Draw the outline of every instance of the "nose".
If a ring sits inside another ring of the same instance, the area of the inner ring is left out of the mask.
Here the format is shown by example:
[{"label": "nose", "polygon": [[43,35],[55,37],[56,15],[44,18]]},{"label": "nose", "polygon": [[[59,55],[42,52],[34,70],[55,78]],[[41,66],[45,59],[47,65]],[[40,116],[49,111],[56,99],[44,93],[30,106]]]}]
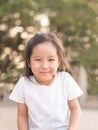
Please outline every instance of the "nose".
[{"label": "nose", "polygon": [[47,61],[43,61],[42,64],[42,68],[48,68],[48,62]]}]

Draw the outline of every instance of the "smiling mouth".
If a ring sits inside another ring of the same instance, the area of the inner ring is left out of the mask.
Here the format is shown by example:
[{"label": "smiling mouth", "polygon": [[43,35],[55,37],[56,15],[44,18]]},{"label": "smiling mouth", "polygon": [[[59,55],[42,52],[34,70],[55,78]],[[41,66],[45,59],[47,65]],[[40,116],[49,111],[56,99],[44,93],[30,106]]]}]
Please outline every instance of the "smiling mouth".
[{"label": "smiling mouth", "polygon": [[51,72],[39,72],[42,74],[49,74]]},{"label": "smiling mouth", "polygon": [[50,73],[48,72],[39,72],[42,73]]}]

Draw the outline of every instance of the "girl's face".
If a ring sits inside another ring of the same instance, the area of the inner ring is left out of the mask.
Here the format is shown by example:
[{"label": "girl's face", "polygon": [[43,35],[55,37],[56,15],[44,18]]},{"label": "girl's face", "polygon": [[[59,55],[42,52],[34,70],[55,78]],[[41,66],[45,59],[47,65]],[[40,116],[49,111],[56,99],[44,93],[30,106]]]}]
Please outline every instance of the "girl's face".
[{"label": "girl's face", "polygon": [[59,66],[59,61],[56,48],[52,43],[47,41],[47,42],[42,43],[35,46],[32,50],[32,54],[30,58],[30,67],[35,77],[36,81],[40,84],[45,85],[49,85],[53,80],[55,73],[56,73]]}]

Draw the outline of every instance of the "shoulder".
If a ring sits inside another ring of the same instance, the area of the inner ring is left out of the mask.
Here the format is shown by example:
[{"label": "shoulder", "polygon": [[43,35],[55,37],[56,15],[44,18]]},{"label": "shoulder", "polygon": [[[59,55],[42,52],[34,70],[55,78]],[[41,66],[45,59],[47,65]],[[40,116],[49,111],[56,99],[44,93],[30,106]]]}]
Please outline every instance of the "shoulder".
[{"label": "shoulder", "polygon": [[29,78],[25,76],[21,76],[23,77],[19,77],[21,78],[17,81],[20,82],[30,82],[31,77]]},{"label": "shoulder", "polygon": [[23,77],[19,77],[21,78],[17,80],[19,81],[17,81],[15,86],[23,86],[30,83],[28,82],[31,82],[30,79],[25,76],[21,76]]},{"label": "shoulder", "polygon": [[61,82],[61,81],[65,84],[69,84],[67,85],[74,83],[72,82],[76,82],[73,77],[72,77],[70,73],[63,71],[61,72],[57,72],[57,77],[56,75],[57,80]]},{"label": "shoulder", "polygon": [[59,72],[59,70],[56,75],[57,75],[57,77],[66,79],[64,78],[68,78],[73,77],[67,72],[63,71]]}]

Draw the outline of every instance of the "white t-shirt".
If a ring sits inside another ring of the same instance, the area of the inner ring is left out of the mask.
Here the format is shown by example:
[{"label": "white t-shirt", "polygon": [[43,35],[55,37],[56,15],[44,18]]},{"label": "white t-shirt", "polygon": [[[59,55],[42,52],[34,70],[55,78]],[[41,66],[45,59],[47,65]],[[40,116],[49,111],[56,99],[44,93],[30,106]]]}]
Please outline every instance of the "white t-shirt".
[{"label": "white t-shirt", "polygon": [[73,78],[66,72],[57,72],[52,83],[51,84],[47,86],[43,85],[41,85],[38,83],[36,81],[34,77],[35,76],[31,76],[29,80],[27,77],[23,77],[20,79],[19,80],[15,86],[9,98],[10,99],[19,103],[24,103],[27,105],[28,109],[28,110],[29,130],[67,130],[68,128],[69,114],[68,101],[80,96],[83,93]]}]

